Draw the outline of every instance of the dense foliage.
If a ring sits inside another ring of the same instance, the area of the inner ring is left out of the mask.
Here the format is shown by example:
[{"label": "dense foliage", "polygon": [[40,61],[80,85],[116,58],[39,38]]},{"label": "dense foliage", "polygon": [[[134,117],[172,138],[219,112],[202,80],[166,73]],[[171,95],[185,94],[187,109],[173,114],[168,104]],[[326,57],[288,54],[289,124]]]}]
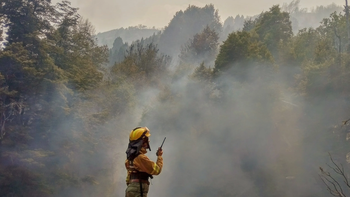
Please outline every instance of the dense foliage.
[{"label": "dense foliage", "polygon": [[109,118],[107,108],[122,112],[126,103],[118,103],[119,107],[108,106],[107,100],[103,101],[104,105],[99,105],[97,109],[92,103],[82,114],[80,106],[88,104],[86,98],[91,98],[89,102],[99,104],[99,98],[92,97],[97,89],[108,91],[117,98],[125,95],[124,90],[118,85],[104,85],[102,65],[107,61],[108,51],[105,47],[98,47],[93,38],[93,29],[88,21],[81,20],[75,8],[70,7],[70,3],[65,1],[56,5],[51,5],[49,1],[35,0],[31,1],[4,1],[0,11],[7,33],[5,47],[0,53],[1,91],[0,180],[0,196],[61,196],[76,191],[85,196],[95,192],[104,196],[109,192],[102,189],[96,189],[89,191],[85,187],[105,182],[103,170],[112,168],[103,161],[97,168],[94,163],[97,158],[102,162],[106,155],[100,153],[108,147],[104,135],[97,132],[100,128]]},{"label": "dense foliage", "polygon": [[194,64],[201,62],[207,63],[212,63],[216,56],[218,51],[218,41],[219,37],[217,32],[214,30],[210,29],[210,27],[206,26],[201,32],[194,35],[193,38],[188,41],[185,46],[182,47],[179,57],[180,59],[180,64]]},{"label": "dense foliage", "polygon": [[207,25],[211,29],[220,34],[222,30],[222,25],[220,22],[220,18],[217,10],[215,10],[214,5],[207,5],[202,8],[195,6],[191,5],[184,11],[180,11],[176,13],[174,17],[165,29],[160,38],[159,43],[159,47],[162,52],[169,55],[177,55],[182,45],[185,43],[196,34],[203,30]]}]

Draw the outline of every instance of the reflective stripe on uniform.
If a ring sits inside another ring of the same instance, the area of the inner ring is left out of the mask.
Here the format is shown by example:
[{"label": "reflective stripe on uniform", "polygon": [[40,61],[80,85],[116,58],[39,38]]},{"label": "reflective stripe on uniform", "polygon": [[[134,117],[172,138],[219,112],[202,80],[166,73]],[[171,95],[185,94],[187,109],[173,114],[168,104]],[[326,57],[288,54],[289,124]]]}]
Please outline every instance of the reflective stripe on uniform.
[{"label": "reflective stripe on uniform", "polygon": [[126,178],[126,182],[129,183],[130,181],[130,174],[128,174]]},{"label": "reflective stripe on uniform", "polygon": [[153,170],[151,174],[159,174],[160,169],[158,165],[155,163],[153,165]]}]

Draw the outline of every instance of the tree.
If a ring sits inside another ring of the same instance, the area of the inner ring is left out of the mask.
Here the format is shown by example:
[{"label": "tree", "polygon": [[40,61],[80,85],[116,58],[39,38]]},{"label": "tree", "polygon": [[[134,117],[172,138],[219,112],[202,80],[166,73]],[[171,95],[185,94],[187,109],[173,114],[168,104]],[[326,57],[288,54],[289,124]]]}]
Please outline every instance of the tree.
[{"label": "tree", "polygon": [[[50,5],[50,1],[43,0],[17,1],[8,1],[6,0],[1,8],[1,16],[5,22],[4,26],[7,28],[7,41],[5,50],[8,51],[2,55],[0,70],[4,75],[6,81],[9,85],[9,89],[18,91],[22,93],[27,92],[34,94],[41,90],[37,89],[33,90],[33,87],[41,87],[37,84],[41,84],[45,78],[53,83],[64,80],[64,75],[61,69],[55,65],[48,53],[53,47],[48,38],[51,34],[55,24],[62,19],[62,15],[68,16],[71,14],[63,12],[71,12],[72,9],[64,2],[57,7],[61,11],[57,11],[54,6]],[[22,56],[26,56],[27,62],[21,63],[17,61],[21,59],[16,60],[16,54]],[[27,84],[33,85],[30,87],[26,88]],[[16,72],[15,77],[7,77],[10,76],[15,76],[12,74]]]},{"label": "tree", "polygon": [[129,47],[127,43],[123,43],[123,42],[122,38],[118,37],[114,40],[113,45],[114,46],[110,49],[109,62],[110,65],[115,65],[113,64],[119,63],[124,60],[125,53],[128,48]]},{"label": "tree", "polygon": [[290,13],[288,14],[292,14],[295,13],[300,12],[300,7],[299,9],[300,1],[301,0],[294,0],[288,4],[286,3],[283,4],[282,9],[284,11]]},{"label": "tree", "polygon": [[52,38],[57,44],[52,51],[49,51],[50,57],[53,57],[54,62],[60,69],[64,70],[68,81],[68,86],[76,90],[81,90],[81,91],[95,87],[102,78],[102,74],[99,69],[100,69],[102,65],[107,63],[108,54],[108,50],[106,46],[98,47],[93,37],[94,30],[90,22],[86,20],[81,20],[71,23],[67,23],[64,21],[59,27],[54,37]]},{"label": "tree", "polygon": [[[27,0],[29,1],[19,0],[14,1],[10,0],[4,0],[0,9],[0,17],[4,17],[5,27],[9,30],[7,31],[8,39],[7,37],[8,44],[19,42],[23,43],[23,46],[28,47],[35,45],[38,40],[38,36],[43,36],[52,28],[51,23],[56,15],[52,6],[50,6],[50,0]],[[35,50],[33,47],[30,49]]]},{"label": "tree", "polygon": [[210,82],[212,81],[213,73],[213,69],[209,68],[207,68],[204,64],[204,62],[202,62],[199,67],[197,67],[194,71],[192,75],[192,79],[193,77],[194,79],[199,81]]},{"label": "tree", "polygon": [[244,16],[242,15],[238,15],[234,18],[231,16],[227,18],[224,22],[223,27],[223,31],[222,35],[220,39],[222,40],[226,40],[228,35],[233,32],[237,31],[241,31],[243,28],[246,21]]},{"label": "tree", "polygon": [[307,61],[315,59],[315,51],[314,51],[320,39],[320,35],[315,29],[309,28],[311,29],[304,29],[300,30],[298,34],[294,37],[292,43],[293,43],[292,50],[293,55],[296,61],[296,65],[300,65],[305,61]]},{"label": "tree", "polygon": [[228,39],[224,42],[220,49],[220,51],[215,61],[214,73],[220,72],[227,72],[237,77],[244,79],[250,67],[262,66],[267,64],[270,65],[274,62],[271,54],[263,43],[260,42],[258,36],[247,32],[242,32],[238,31],[229,35]]},{"label": "tree", "polygon": [[270,8],[270,11],[261,14],[256,25],[254,30],[256,31],[259,36],[261,41],[266,44],[267,48],[271,51],[274,56],[276,56],[280,45],[287,43],[291,39],[293,34],[290,20],[289,13],[281,11],[280,7],[277,5]]},{"label": "tree", "polygon": [[[253,19],[254,18],[249,18],[249,19],[244,21],[243,27],[242,31],[250,32],[251,31],[255,28],[259,20],[259,18]],[[258,16],[261,17],[261,15]]]},{"label": "tree", "polygon": [[187,45],[183,47],[179,56],[179,57],[181,61],[180,65],[181,64],[185,63],[190,64],[201,62],[208,63],[214,59],[217,53],[218,44],[218,40],[219,38],[217,33],[208,26],[205,27],[201,33],[195,34],[193,38],[189,40]]},{"label": "tree", "polygon": [[[75,106],[80,106],[81,97],[86,99],[89,95],[85,93],[95,87],[101,87],[102,75],[100,67],[107,59],[108,51],[103,47],[97,47],[93,36],[93,29],[90,23],[86,21],[80,21],[75,8],[71,8],[68,2],[62,2],[55,6],[50,5],[50,1],[18,1],[1,2],[0,18],[4,19],[9,40],[4,49],[0,51],[0,158],[1,194],[16,196],[38,196],[57,195],[57,190],[64,194],[67,189],[82,187],[86,184],[96,184],[95,178],[86,174],[97,176],[101,175],[88,166],[89,172],[85,171],[80,162],[89,165],[94,156],[102,154],[93,152],[94,147],[101,141],[93,134],[98,125],[96,119],[100,120],[108,117],[102,116],[98,113],[81,115]],[[76,161],[71,156],[79,155],[81,161]],[[91,127],[90,122],[97,123]],[[78,168],[81,174],[75,173]]]},{"label": "tree", "polygon": [[112,73],[117,76],[125,76],[133,85],[134,83],[137,89],[151,83],[155,84],[160,85],[161,79],[166,76],[167,70],[167,66],[170,60],[170,57],[159,53],[159,51],[154,44],[149,44],[145,46],[140,42],[135,42],[137,43],[132,44],[127,52],[124,60],[120,64],[115,64],[112,68]]},{"label": "tree", "polygon": [[331,14],[329,18],[324,18],[321,23],[321,24],[317,29],[317,30],[323,37],[328,39],[332,41],[334,47],[339,53],[347,51],[347,48],[349,41],[347,38],[348,35],[347,32],[346,17],[340,13],[338,14],[335,12]]},{"label": "tree", "polygon": [[[349,59],[346,54],[345,56],[347,44],[347,31],[345,17],[340,14],[332,13],[329,18],[325,18],[317,29],[312,31],[309,33],[301,32],[294,40],[300,42],[294,46],[299,46],[298,50],[296,50],[296,54],[304,59],[302,69],[302,73],[298,76],[299,90],[310,97],[316,97],[330,91],[341,93],[341,95],[349,95],[349,90],[346,84],[348,83],[347,71],[347,67],[349,64]],[[304,51],[304,55],[300,54]]]},{"label": "tree", "polygon": [[187,42],[191,37],[201,31],[207,26],[211,29],[221,35],[222,26],[218,12],[218,10],[215,10],[214,5],[210,4],[205,6],[202,8],[196,6],[190,5],[185,11],[181,11],[177,12],[169,24],[164,30],[159,40],[158,46],[161,52],[168,55],[174,56],[178,56],[181,46]]}]

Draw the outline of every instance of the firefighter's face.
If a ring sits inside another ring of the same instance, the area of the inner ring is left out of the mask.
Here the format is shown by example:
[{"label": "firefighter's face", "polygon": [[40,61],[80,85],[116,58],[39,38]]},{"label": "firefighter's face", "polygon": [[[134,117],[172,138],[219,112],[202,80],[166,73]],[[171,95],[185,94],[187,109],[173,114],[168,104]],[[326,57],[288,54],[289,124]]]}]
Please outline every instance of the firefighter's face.
[{"label": "firefighter's face", "polygon": [[150,142],[149,138],[145,138],[143,142],[143,147],[147,149],[148,147],[149,149],[149,142]]}]

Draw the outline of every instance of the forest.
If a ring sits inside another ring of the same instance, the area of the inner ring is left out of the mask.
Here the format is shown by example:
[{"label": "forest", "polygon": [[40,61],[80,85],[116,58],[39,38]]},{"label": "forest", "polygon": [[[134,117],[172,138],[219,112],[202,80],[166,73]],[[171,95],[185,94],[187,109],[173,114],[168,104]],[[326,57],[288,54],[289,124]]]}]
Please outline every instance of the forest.
[{"label": "forest", "polygon": [[[350,129],[349,124],[350,112],[350,76],[350,36],[349,9],[345,0],[343,8],[333,5],[318,8],[311,13],[299,7],[299,0],[283,5],[271,5],[269,9],[256,16],[248,17],[238,15],[221,22],[219,11],[213,3],[200,7],[192,5],[175,13],[173,18],[165,28],[150,35],[128,43],[120,37],[105,45],[98,44],[93,24],[79,15],[78,8],[73,8],[68,0],[53,5],[50,0],[1,0],[0,8],[0,196],[9,197],[124,196],[126,171],[124,165],[129,133],[136,126],[147,126],[151,133],[150,142],[153,150],[167,137],[164,147],[164,167],[162,173],[153,179],[150,188],[149,196],[198,196],[305,197],[350,196],[349,176],[350,170]],[[314,22],[324,10],[333,10],[330,14]],[[151,160],[156,159],[155,150],[147,153]],[[119,30],[124,34],[127,29],[138,32],[137,27]]]}]

